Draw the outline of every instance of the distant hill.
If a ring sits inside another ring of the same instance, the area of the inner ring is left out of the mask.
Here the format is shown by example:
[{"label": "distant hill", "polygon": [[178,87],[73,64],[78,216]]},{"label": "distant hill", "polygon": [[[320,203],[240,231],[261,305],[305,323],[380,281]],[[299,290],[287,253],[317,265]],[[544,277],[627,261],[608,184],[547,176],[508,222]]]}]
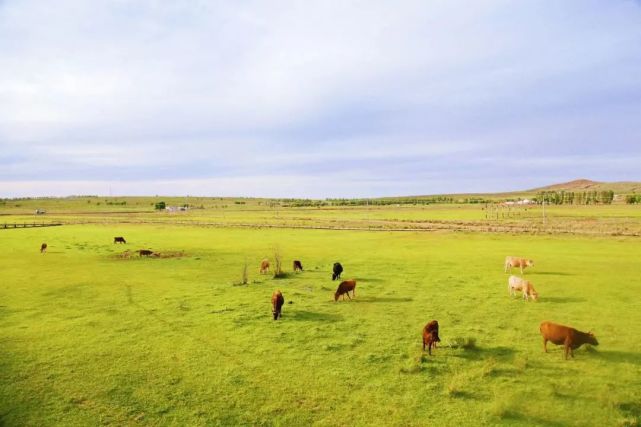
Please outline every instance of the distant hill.
[{"label": "distant hill", "polygon": [[616,193],[641,193],[641,182],[599,182],[586,179],[578,179],[568,182],[555,184],[539,188],[528,190],[529,192],[550,191],[594,191],[612,190]]}]

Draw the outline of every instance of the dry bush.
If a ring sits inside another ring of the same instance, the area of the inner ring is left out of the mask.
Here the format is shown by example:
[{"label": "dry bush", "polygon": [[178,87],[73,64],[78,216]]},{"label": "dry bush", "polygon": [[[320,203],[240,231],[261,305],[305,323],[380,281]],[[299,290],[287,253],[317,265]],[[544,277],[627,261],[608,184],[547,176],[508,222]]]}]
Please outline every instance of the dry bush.
[{"label": "dry bush", "polygon": [[284,273],[282,269],[282,254],[279,247],[277,246],[273,248],[274,256],[274,277],[277,278],[284,276]]}]

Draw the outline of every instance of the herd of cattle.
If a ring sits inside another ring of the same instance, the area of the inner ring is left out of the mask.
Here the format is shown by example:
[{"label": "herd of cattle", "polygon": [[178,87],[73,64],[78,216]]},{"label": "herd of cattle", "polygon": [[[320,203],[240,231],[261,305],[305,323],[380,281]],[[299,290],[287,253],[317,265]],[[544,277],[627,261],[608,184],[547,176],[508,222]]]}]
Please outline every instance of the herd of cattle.
[{"label": "herd of cattle", "polygon": [[[573,351],[584,344],[598,345],[598,341],[592,332],[582,332],[570,327],[545,321],[540,324],[540,332],[543,338],[543,349],[547,354],[547,342],[549,341],[557,345],[564,345],[564,358],[574,357]],[[539,296],[531,282],[520,277],[511,275],[508,280],[508,294],[513,297],[517,291],[521,291],[525,300],[529,301],[531,297],[535,302]],[[439,325],[437,320],[432,320],[426,324],[422,331],[423,351],[427,348],[430,355],[432,354],[432,348],[436,348],[436,343],[441,341],[439,337]],[[346,295],[350,300],[355,297],[356,279],[341,281],[334,294],[335,303],[342,296],[344,301]],[[509,256],[505,258],[504,270],[506,274],[514,268],[519,268],[522,275],[526,267],[533,267],[534,260]],[[273,319],[277,320],[282,317],[282,308],[285,301],[281,290],[275,290],[271,297]],[[335,262],[332,269],[332,281],[339,279],[344,270],[340,262]],[[260,264],[260,274],[267,274],[270,269],[270,263],[268,259],[263,259]],[[303,271],[301,260],[293,260],[293,268],[294,272]],[[140,256],[152,256],[158,254],[146,249],[137,250]],[[126,244],[124,237],[114,237],[114,244],[119,243]],[[42,254],[46,253],[48,243],[42,243],[40,250]]]}]

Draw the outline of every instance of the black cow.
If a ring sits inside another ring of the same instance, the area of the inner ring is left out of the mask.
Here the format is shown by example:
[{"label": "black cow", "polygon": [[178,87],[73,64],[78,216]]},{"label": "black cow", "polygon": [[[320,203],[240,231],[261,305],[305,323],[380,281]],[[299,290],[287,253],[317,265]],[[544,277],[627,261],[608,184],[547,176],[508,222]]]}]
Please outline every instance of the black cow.
[{"label": "black cow", "polygon": [[303,271],[303,267],[301,261],[297,260],[294,260],[293,263],[293,270],[296,271]]},{"label": "black cow", "polygon": [[114,244],[117,243],[122,243],[126,244],[126,239],[125,241],[124,237],[114,237]]},{"label": "black cow", "polygon": [[332,280],[335,280],[340,278],[342,271],[343,273],[343,268],[341,264],[339,262],[335,262],[337,263],[334,263],[333,268]]}]

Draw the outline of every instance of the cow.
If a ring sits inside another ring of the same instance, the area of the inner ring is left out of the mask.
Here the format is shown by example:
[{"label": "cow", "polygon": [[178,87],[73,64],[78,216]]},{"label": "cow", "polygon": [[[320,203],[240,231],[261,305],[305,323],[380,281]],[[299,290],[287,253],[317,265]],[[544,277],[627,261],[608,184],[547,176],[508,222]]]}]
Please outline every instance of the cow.
[{"label": "cow", "polygon": [[522,275],[524,268],[529,267],[533,267],[534,261],[530,259],[519,258],[517,257],[507,256],[505,260],[505,264],[504,265],[506,273],[515,267],[519,267]]},{"label": "cow", "polygon": [[40,250],[41,254],[42,254],[46,253],[47,247],[47,243],[42,243],[41,246]]},{"label": "cow", "polygon": [[141,257],[144,256],[150,256],[154,255],[154,252],[150,250],[144,249],[142,249],[137,251]]},{"label": "cow", "polygon": [[268,259],[264,259],[261,261],[260,268],[260,274],[266,274],[269,270],[270,268],[270,264]]},{"label": "cow", "polygon": [[293,270],[296,271],[303,271],[303,267],[301,261],[297,260],[294,260],[293,263]]},{"label": "cow", "polygon": [[436,343],[441,341],[438,334],[439,328],[438,321],[433,320],[428,323],[425,326],[422,333],[423,337],[423,351],[425,351],[425,347],[428,346],[428,354],[431,355],[432,345],[436,350]]},{"label": "cow", "polygon": [[343,273],[343,268],[341,264],[338,262],[337,262],[333,264],[333,270],[332,279],[333,281],[340,278],[342,271]]},{"label": "cow", "polygon": [[282,307],[284,304],[284,298],[280,290],[277,290],[273,292],[271,299],[273,317],[275,321],[280,317],[282,317]]},{"label": "cow", "polygon": [[578,348],[584,344],[590,344],[598,347],[598,341],[592,332],[582,332],[570,327],[565,326],[546,321],[545,321],[540,324],[540,331],[543,337],[543,344],[544,350],[547,354],[547,342],[550,341],[557,345],[564,345],[564,356],[567,361],[569,355],[574,358],[573,350]]},{"label": "cow", "polygon": [[[355,297],[355,293],[356,281],[353,279],[350,280],[347,280],[340,283],[334,295],[335,299],[335,303],[339,298],[342,294],[344,300],[345,293],[351,301],[352,297],[356,298]],[[350,290],[353,293],[351,298],[349,294]]]},{"label": "cow", "polygon": [[537,291],[534,288],[531,282],[517,276],[511,275],[508,280],[508,292],[510,296],[515,296],[517,291],[522,291],[523,297],[526,301],[531,297],[535,302],[539,296]]},{"label": "cow", "polygon": [[114,244],[117,243],[121,243],[126,244],[126,239],[125,241],[124,237],[114,237]]}]

